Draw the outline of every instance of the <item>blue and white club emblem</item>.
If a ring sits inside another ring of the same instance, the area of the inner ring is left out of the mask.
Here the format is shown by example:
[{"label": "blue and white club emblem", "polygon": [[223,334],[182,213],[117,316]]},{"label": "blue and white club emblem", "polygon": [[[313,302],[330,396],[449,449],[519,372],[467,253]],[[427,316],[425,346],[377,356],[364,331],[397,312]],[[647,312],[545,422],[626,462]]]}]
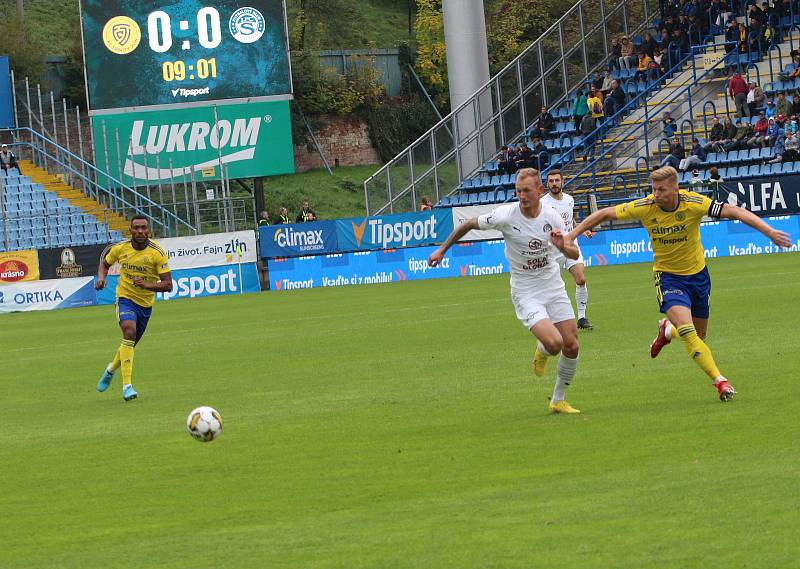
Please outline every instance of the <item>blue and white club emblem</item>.
[{"label": "blue and white club emblem", "polygon": [[233,38],[239,42],[247,44],[256,42],[262,37],[265,29],[265,20],[263,16],[257,9],[249,7],[244,7],[236,10],[232,15],[229,21],[229,29]]}]

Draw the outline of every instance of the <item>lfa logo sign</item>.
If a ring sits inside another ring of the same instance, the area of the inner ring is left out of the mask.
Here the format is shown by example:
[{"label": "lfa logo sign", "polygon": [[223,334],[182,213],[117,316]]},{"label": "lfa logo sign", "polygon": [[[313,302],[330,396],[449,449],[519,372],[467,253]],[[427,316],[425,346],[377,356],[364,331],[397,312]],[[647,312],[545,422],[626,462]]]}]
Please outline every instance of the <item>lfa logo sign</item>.
[{"label": "lfa logo sign", "polygon": [[734,191],[728,190],[727,202],[732,205],[744,207],[755,213],[761,213],[775,215],[800,212],[800,190],[785,191],[780,182],[774,182],[738,183]]}]

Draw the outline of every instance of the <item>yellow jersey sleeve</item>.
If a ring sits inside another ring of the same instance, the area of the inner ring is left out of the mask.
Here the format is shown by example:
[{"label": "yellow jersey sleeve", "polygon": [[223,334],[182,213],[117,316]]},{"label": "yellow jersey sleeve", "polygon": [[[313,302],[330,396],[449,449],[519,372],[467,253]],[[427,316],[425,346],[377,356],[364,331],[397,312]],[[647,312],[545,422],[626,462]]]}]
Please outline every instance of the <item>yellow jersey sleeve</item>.
[{"label": "yellow jersey sleeve", "polygon": [[168,257],[165,250],[161,249],[157,253],[155,261],[156,265],[156,270],[159,275],[165,274],[171,272],[169,265]]},{"label": "yellow jersey sleeve", "polygon": [[681,201],[686,203],[687,207],[687,214],[692,217],[701,218],[705,216],[710,215],[711,207],[714,202],[706,196],[694,192],[686,191],[681,193]]},{"label": "yellow jersey sleeve", "polygon": [[110,266],[113,266],[119,260],[120,252],[125,243],[121,243],[111,247],[108,252],[104,258],[105,262]]},{"label": "yellow jersey sleeve", "polygon": [[655,202],[651,195],[649,197],[619,204],[615,208],[616,218],[621,221],[632,220],[638,220],[640,221],[646,217],[648,211],[649,211]]}]

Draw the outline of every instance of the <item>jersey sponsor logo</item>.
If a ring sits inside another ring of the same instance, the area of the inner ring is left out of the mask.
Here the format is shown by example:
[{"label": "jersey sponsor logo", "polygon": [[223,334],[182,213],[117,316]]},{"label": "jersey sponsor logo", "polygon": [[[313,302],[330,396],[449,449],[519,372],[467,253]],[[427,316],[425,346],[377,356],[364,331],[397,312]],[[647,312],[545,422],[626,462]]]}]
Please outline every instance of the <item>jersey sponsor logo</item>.
[{"label": "jersey sponsor logo", "polygon": [[[543,231],[545,232],[549,232],[553,229],[551,224],[547,223],[543,226]],[[566,215],[565,216],[566,218]]]},{"label": "jersey sponsor logo", "polygon": [[686,216],[684,212],[678,212],[675,217],[677,221],[684,221],[686,218]]},{"label": "jersey sponsor logo", "polygon": [[126,262],[121,263],[121,265],[124,270],[133,272],[148,273],[148,267],[143,265],[136,265]]},{"label": "jersey sponsor logo", "polygon": [[663,227],[654,227],[651,231],[653,235],[666,235],[683,232],[687,230],[687,224],[680,224],[678,225]]},{"label": "jersey sponsor logo", "polygon": [[529,249],[533,252],[541,252],[544,247],[544,242],[538,238],[534,238],[529,241],[528,245]]}]

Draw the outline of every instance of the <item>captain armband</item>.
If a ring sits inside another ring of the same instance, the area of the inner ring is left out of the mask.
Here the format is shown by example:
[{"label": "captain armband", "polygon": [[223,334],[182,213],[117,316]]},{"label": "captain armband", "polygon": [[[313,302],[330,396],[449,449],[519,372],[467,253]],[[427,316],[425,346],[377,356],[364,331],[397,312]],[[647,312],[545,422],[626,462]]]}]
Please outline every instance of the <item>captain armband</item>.
[{"label": "captain armband", "polygon": [[726,203],[719,201],[713,201],[709,208],[708,213],[709,217],[719,219],[721,216],[723,207]]}]

